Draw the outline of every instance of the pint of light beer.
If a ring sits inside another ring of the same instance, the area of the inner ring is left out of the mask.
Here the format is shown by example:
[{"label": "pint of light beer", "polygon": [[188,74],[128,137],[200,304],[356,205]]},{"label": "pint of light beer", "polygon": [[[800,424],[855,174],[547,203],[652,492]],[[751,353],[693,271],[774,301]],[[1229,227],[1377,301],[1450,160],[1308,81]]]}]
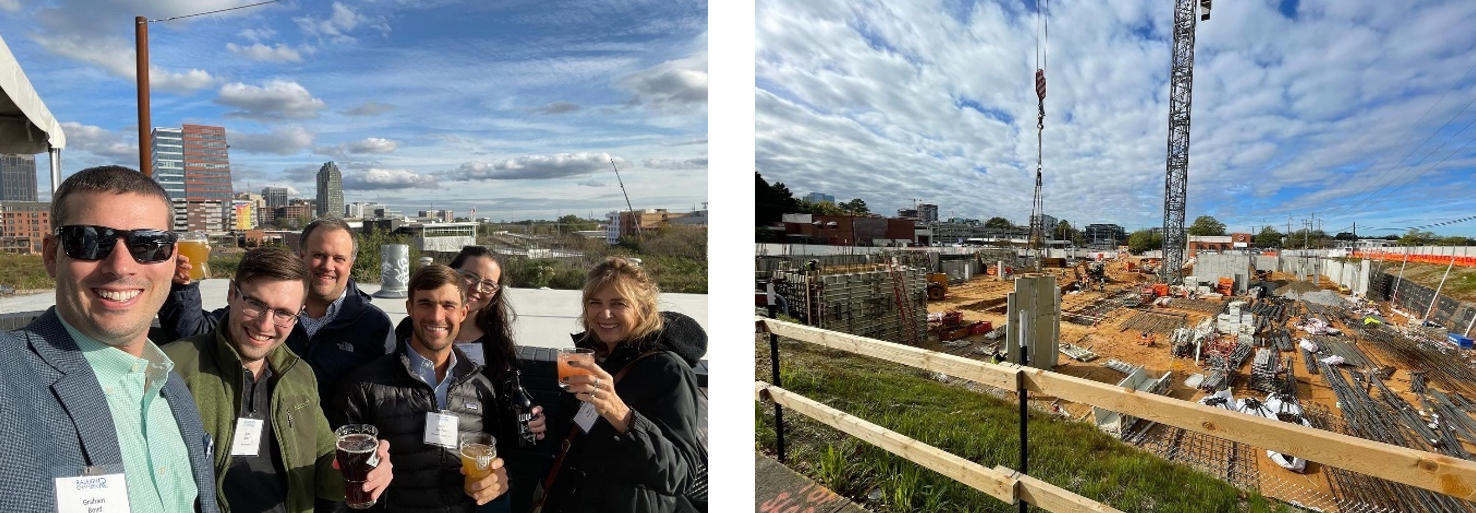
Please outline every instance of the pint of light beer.
[{"label": "pint of light beer", "polygon": [[347,424],[334,431],[337,436],[337,449],[336,458],[345,481],[345,502],[348,507],[354,509],[366,509],[373,506],[376,502],[363,488],[368,473],[380,462],[377,454],[378,440],[377,427],[367,424]]},{"label": "pint of light beer", "polygon": [[484,478],[492,473],[491,462],[496,456],[496,440],[492,435],[485,433],[465,433],[460,435],[460,454],[467,485]]},{"label": "pint of light beer", "polygon": [[210,249],[206,235],[202,232],[196,231],[192,232],[181,233],[177,245],[179,253],[189,259],[189,263],[192,267],[189,273],[190,280],[195,281],[209,278],[208,261]]}]

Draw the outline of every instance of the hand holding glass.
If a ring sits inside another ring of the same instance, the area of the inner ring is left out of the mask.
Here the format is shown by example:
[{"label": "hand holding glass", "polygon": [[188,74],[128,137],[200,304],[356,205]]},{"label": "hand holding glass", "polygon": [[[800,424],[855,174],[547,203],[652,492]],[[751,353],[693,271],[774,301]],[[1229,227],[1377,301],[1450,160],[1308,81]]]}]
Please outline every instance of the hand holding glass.
[{"label": "hand holding glass", "polygon": [[369,472],[378,465],[378,435],[376,426],[366,424],[347,424],[334,431],[337,437],[337,449],[336,458],[345,481],[345,504],[352,509],[366,509],[373,506],[376,502],[369,493],[363,490]]},{"label": "hand holding glass", "polygon": [[209,277],[208,260],[210,249],[207,238],[203,232],[196,231],[181,234],[178,243],[178,248],[180,255],[187,257],[190,265],[189,278],[193,281],[201,280]]},{"label": "hand holding glass", "polygon": [[459,449],[467,486],[486,477],[492,473],[491,463],[496,457],[496,440],[492,435],[485,433],[465,433],[460,435],[460,445]]},{"label": "hand holding glass", "polygon": [[569,349],[560,349],[557,358],[558,384],[564,391],[569,391],[569,386],[564,380],[570,377],[584,375],[594,375],[588,368],[579,368],[571,366],[568,362],[576,360],[580,361],[583,366],[594,366],[594,353],[592,349],[582,348],[571,348]]}]

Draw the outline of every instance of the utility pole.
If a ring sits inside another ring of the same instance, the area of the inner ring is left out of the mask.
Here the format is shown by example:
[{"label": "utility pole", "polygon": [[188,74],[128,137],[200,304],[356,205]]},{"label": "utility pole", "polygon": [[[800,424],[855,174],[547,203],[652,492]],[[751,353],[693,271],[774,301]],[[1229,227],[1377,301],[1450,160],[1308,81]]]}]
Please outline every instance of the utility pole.
[{"label": "utility pole", "polygon": [[135,19],[136,53],[136,68],[139,152],[139,168],[145,177],[152,177],[153,172],[150,153],[152,149],[150,108],[148,38],[148,20],[144,17],[138,15]]},{"label": "utility pole", "polygon": [[135,16],[136,76],[137,91],[140,170],[146,177],[152,177],[153,172],[151,157],[152,149],[149,82],[148,23],[169,21],[259,6],[278,2],[282,0],[266,0],[260,2],[210,11],[171,17],[155,20],[150,20],[142,16]]}]

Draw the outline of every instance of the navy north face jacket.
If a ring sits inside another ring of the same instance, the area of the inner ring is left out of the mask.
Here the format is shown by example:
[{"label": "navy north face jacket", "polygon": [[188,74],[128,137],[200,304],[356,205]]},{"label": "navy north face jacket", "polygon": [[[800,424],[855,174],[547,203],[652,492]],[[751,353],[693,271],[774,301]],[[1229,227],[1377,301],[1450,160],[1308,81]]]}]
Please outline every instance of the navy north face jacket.
[{"label": "navy north face jacket", "polygon": [[[346,295],[337,316],[310,339],[301,323],[296,324],[285,344],[311,366],[319,384],[321,404],[327,404],[329,395],[340,378],[352,370],[385,355],[394,353],[397,347],[390,319],[385,312],[370,303],[371,297],[358,288],[355,281],[350,279],[346,287]],[[211,332],[222,318],[229,307],[223,307],[212,312],[203,312],[198,282],[183,286],[174,285],[158,315],[165,340],[171,341]]]}]

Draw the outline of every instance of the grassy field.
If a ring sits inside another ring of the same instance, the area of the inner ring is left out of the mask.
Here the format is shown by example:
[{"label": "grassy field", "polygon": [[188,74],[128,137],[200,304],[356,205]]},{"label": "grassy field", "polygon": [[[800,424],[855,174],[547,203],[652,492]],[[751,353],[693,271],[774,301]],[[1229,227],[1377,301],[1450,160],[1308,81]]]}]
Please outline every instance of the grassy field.
[{"label": "grassy field", "polygon": [[[996,465],[1018,468],[1018,404],[991,395],[937,382],[916,369],[802,343],[781,341],[781,378],[784,388],[990,468]],[[1038,413],[1030,421],[1030,475],[1127,512],[1295,511],[1255,494],[1247,494],[1218,479],[1162,460],[1111,438],[1089,424]],[[1008,512],[1017,508],[798,414],[788,414],[786,440],[790,466],[836,492],[878,512]],[[772,405],[756,404],[756,449],[772,455],[776,452]],[[771,381],[767,340],[756,343],[757,380]]]}]

